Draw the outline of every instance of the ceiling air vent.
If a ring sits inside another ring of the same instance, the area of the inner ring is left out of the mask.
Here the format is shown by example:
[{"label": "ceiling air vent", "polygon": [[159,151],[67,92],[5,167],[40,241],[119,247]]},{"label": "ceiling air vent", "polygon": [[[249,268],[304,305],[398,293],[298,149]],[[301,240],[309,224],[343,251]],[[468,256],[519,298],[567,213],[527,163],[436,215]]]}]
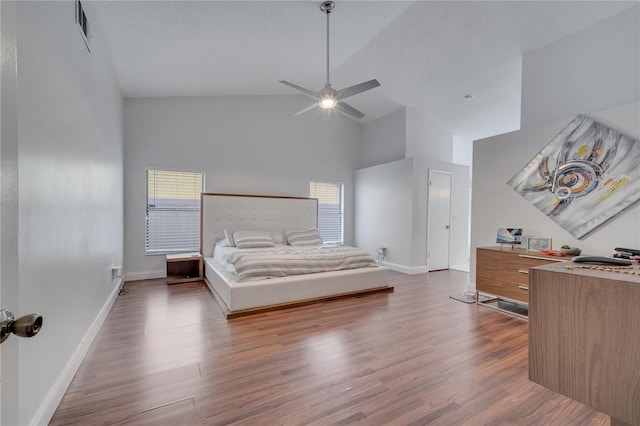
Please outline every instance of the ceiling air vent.
[{"label": "ceiling air vent", "polygon": [[76,23],[79,30],[82,36],[84,42],[88,50],[90,51],[90,47],[89,38],[90,40],[89,32],[90,26],[83,8],[82,3],[78,0],[74,3],[76,4],[75,12]]}]

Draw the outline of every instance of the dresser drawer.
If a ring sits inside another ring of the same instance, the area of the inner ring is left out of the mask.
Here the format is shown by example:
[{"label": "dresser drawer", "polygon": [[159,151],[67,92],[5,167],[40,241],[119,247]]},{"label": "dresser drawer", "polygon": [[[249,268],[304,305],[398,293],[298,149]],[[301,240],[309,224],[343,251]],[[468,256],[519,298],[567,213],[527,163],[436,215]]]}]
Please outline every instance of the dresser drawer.
[{"label": "dresser drawer", "polygon": [[[514,252],[490,250],[485,250],[479,249],[477,252],[476,273],[477,277],[481,277],[495,279],[505,282],[509,282],[528,283],[528,265]],[[519,272],[521,270],[524,272]]]},{"label": "dresser drawer", "polygon": [[481,277],[495,279],[505,282],[509,282],[524,286],[528,286],[528,274],[529,268],[546,264],[559,260],[565,260],[561,258],[540,258],[533,254],[529,254],[513,251],[501,251],[497,250],[477,249],[476,276]]},{"label": "dresser drawer", "polygon": [[[477,276],[476,281],[476,289],[479,291],[527,303],[529,302],[528,285],[528,280],[525,284],[520,284],[513,282],[507,282],[481,276]],[[524,277],[528,277],[528,275],[524,275]]]},{"label": "dresser drawer", "polygon": [[[555,262],[555,260],[549,259],[541,259],[529,257],[531,255],[518,255],[519,259],[515,263],[514,265],[517,269],[517,275],[513,275],[511,281],[516,284],[522,286],[528,287],[529,279],[529,269],[533,267],[540,266],[551,263]],[[560,261],[565,259],[559,258]]]}]

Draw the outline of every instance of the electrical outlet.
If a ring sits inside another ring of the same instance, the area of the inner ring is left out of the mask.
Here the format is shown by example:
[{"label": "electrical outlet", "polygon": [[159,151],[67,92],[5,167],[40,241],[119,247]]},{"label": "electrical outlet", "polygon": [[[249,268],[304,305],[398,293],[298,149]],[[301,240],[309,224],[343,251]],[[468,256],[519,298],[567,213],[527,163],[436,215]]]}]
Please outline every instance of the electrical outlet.
[{"label": "electrical outlet", "polygon": [[387,248],[383,246],[379,246],[378,248],[377,246],[377,251],[379,255],[386,256]]},{"label": "electrical outlet", "polygon": [[116,279],[121,277],[122,275],[122,266],[113,266],[111,269],[112,279]]}]

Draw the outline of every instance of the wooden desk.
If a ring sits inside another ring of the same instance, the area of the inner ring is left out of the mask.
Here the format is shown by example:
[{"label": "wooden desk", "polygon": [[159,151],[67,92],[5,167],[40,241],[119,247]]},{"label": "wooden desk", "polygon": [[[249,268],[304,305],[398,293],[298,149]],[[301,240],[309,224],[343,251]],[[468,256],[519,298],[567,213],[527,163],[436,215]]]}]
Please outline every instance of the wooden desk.
[{"label": "wooden desk", "polygon": [[[568,262],[537,267],[530,269],[529,295],[529,379],[548,388],[572,398],[612,417],[612,425],[640,425],[640,275],[635,275],[586,269],[565,269]],[[640,273],[638,266],[632,270]]]}]

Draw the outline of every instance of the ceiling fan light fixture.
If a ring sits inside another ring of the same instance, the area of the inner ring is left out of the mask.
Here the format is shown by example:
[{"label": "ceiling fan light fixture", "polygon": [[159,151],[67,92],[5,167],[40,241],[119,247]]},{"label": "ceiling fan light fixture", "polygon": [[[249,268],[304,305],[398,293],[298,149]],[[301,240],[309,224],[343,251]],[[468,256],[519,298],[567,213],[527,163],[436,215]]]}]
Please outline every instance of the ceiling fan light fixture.
[{"label": "ceiling fan light fixture", "polygon": [[327,109],[329,109],[334,108],[337,104],[337,99],[331,94],[325,94],[320,97],[319,103],[320,107]]}]

